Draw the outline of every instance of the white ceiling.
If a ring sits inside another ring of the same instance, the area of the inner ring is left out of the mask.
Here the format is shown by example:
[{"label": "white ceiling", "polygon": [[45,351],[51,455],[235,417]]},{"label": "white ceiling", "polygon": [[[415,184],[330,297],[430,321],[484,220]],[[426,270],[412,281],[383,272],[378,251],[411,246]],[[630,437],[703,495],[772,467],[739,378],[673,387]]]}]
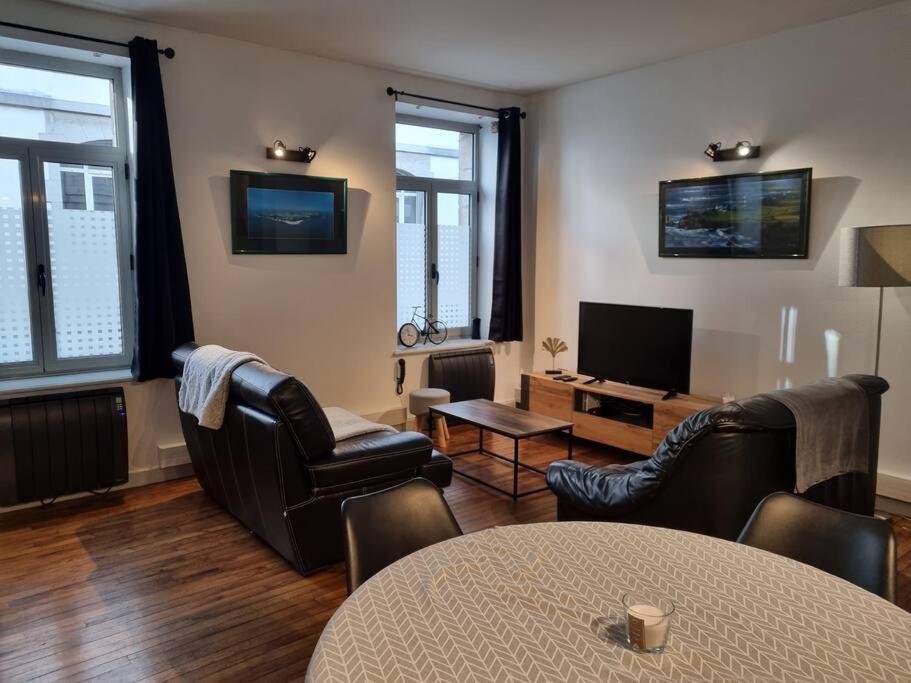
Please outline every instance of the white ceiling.
[{"label": "white ceiling", "polygon": [[62,0],[59,1],[168,25],[260,43],[321,56],[517,92],[533,92],[626,70],[887,4],[892,0]]}]

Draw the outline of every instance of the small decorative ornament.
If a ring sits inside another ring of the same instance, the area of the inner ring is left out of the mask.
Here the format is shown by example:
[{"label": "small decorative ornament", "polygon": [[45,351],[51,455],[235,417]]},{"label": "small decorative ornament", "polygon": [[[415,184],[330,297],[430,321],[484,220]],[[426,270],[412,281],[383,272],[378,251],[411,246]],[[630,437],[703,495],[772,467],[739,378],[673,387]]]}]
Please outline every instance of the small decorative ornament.
[{"label": "small decorative ornament", "polygon": [[542,348],[552,356],[552,370],[546,370],[546,374],[562,374],[563,370],[556,368],[556,356],[560,353],[568,350],[567,344],[561,339],[554,337],[547,337],[542,343]]}]

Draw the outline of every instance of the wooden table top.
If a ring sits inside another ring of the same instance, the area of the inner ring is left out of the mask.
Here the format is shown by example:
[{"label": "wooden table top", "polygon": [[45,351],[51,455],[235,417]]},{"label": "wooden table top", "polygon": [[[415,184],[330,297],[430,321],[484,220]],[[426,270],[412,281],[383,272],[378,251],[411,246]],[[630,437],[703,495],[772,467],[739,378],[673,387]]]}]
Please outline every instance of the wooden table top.
[{"label": "wooden table top", "polygon": [[569,429],[574,423],[556,419],[485,399],[475,399],[446,404],[434,405],[429,408],[435,413],[456,418],[510,438],[519,439]]}]

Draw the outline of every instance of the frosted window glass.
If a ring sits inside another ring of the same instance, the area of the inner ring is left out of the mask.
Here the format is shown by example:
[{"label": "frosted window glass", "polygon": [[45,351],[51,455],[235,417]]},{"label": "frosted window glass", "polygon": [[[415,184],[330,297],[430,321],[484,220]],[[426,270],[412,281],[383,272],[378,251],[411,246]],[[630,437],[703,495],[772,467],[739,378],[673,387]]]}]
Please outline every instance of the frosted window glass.
[{"label": "frosted window glass", "polygon": [[[415,305],[420,315],[425,316],[427,297],[427,235],[425,206],[426,196],[424,192],[416,191],[400,190],[396,192],[397,206],[397,232],[396,241],[397,263],[397,329],[404,323],[411,321]],[[416,321],[420,328],[422,322]]]},{"label": "frosted window glass", "polygon": [[26,248],[22,217],[21,179],[19,161],[10,159],[0,159],[0,292],[0,364],[33,361],[32,336],[29,300],[29,279],[26,260]]},{"label": "frosted window glass", "polygon": [[[72,166],[62,175],[59,163],[45,163],[44,167],[55,327],[58,358],[79,358],[122,354],[123,338],[115,216],[107,200],[82,210],[64,208],[61,176],[72,174]],[[112,179],[111,167],[85,166],[81,175],[89,188],[88,197],[92,197],[92,178]]]},{"label": "frosted window glass", "polygon": [[438,193],[437,198],[438,267],[440,274],[437,295],[437,317],[450,328],[469,327],[471,312],[470,306],[471,286],[471,243],[470,222],[471,196],[466,194]]}]

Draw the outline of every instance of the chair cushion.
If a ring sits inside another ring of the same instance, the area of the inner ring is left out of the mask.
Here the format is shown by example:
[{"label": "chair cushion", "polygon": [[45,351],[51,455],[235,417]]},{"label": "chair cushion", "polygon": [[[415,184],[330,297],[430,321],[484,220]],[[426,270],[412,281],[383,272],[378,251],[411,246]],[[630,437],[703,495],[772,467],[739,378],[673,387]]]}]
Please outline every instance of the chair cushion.
[{"label": "chair cushion", "polygon": [[417,432],[404,432],[400,433],[378,432],[340,441],[329,455],[319,460],[310,462],[309,467],[314,487],[323,488],[341,485],[356,485],[371,479],[409,470],[416,472],[422,465],[430,460],[432,451],[432,441],[426,436]]},{"label": "chair cushion", "polygon": [[429,406],[444,404],[450,402],[450,392],[444,389],[432,388],[422,388],[411,392],[409,396],[409,409],[412,414],[417,415],[427,415]]}]

